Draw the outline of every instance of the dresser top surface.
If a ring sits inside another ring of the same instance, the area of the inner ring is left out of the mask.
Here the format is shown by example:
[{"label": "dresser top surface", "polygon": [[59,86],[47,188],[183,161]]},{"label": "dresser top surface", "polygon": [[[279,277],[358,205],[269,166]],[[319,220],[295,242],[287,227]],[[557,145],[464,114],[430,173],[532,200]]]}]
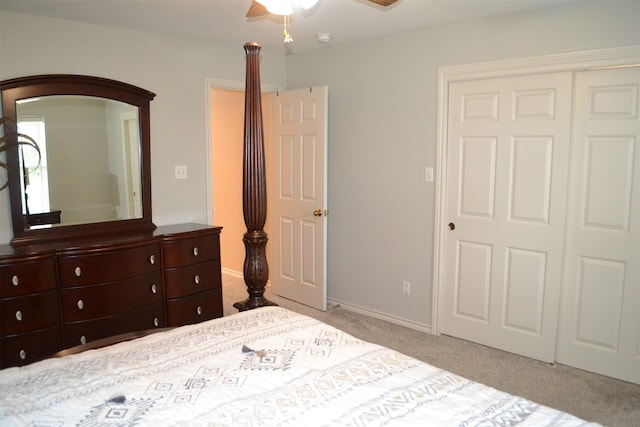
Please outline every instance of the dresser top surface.
[{"label": "dresser top surface", "polygon": [[200,234],[204,233],[213,234],[219,234],[223,227],[193,223],[185,223],[162,226],[147,232],[133,232],[113,234],[102,234],[50,242],[39,244],[35,243],[16,246],[6,244],[0,246],[0,260],[18,257],[38,257],[58,253],[62,251],[88,249],[130,244],[142,242],[152,242],[157,239],[159,241],[164,238],[170,238],[183,236],[187,237],[191,234]]}]

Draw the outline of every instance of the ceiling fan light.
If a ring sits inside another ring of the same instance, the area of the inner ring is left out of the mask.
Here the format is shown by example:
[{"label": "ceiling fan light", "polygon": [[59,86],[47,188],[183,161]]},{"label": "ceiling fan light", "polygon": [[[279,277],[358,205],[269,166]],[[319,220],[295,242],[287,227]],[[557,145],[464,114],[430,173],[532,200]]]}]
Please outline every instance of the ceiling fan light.
[{"label": "ceiling fan light", "polygon": [[292,0],[255,0],[261,4],[271,13],[277,15],[291,15],[293,12]]},{"label": "ceiling fan light", "polygon": [[317,4],[319,0],[298,0],[297,2],[300,7],[304,9],[309,9],[313,7]]}]

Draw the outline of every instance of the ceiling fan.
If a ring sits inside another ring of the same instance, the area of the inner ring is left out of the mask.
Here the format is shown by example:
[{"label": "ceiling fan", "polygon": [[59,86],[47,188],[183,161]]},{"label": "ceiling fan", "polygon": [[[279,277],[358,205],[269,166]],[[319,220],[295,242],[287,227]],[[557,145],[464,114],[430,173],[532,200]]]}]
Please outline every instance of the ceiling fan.
[{"label": "ceiling fan", "polygon": [[[246,15],[249,18],[266,15],[271,13],[278,15],[289,15],[293,12],[292,5],[295,2],[303,8],[307,9],[312,7],[316,4],[318,0],[284,0],[253,0],[253,1]],[[397,2],[399,0],[368,0],[369,2],[383,6],[389,6]]]}]

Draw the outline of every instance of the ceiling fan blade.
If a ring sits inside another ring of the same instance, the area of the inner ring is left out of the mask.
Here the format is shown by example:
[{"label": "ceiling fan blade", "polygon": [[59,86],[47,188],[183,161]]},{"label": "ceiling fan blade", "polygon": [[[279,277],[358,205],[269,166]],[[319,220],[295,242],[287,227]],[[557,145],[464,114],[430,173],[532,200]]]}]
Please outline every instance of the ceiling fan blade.
[{"label": "ceiling fan blade", "polygon": [[397,2],[399,0],[369,0],[370,2],[383,6],[389,6]]},{"label": "ceiling fan blade", "polygon": [[266,8],[266,7],[254,0],[251,5],[247,13],[246,17],[248,17],[248,18],[261,16],[269,14],[269,13]]}]

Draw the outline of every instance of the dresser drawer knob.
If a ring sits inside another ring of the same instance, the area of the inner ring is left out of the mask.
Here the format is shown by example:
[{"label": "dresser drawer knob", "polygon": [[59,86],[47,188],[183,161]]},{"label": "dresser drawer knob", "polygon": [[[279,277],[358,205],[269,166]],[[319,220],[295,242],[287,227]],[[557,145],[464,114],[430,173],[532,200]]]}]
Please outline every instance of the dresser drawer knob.
[{"label": "dresser drawer knob", "polygon": [[83,299],[82,301],[81,299],[77,301],[77,305],[78,309],[83,310],[84,306],[84,304]]},{"label": "dresser drawer knob", "polygon": [[159,323],[159,318],[157,317],[155,317],[153,321],[154,326],[157,327],[159,326],[160,322]]},{"label": "dresser drawer knob", "polygon": [[157,292],[157,286],[156,284],[152,284],[151,287],[151,292],[154,294],[158,293]]},{"label": "dresser drawer knob", "polygon": [[19,279],[17,275],[14,275],[11,280],[13,286],[18,286],[19,284]]},{"label": "dresser drawer knob", "polygon": [[193,254],[194,256],[198,256],[199,252],[199,251],[197,246],[193,248]]},{"label": "dresser drawer knob", "polygon": [[202,315],[202,310],[201,306],[198,306],[196,309],[197,316],[198,315]]},{"label": "dresser drawer knob", "polygon": [[20,359],[22,360],[26,360],[27,356],[26,351],[24,350],[20,350],[19,355]]},{"label": "dresser drawer knob", "polygon": [[149,256],[149,263],[152,265],[154,265],[156,261],[155,257],[156,256],[152,254],[152,255]]},{"label": "dresser drawer knob", "polygon": [[85,337],[84,335],[80,337],[80,343],[82,344],[86,344],[87,342],[86,335]]},{"label": "dresser drawer knob", "polygon": [[23,316],[21,311],[19,309],[17,312],[16,310],[15,316],[17,321],[19,322],[23,320]]},{"label": "dresser drawer knob", "polygon": [[194,282],[196,285],[200,283],[200,279],[199,275],[196,274],[194,277]]},{"label": "dresser drawer knob", "polygon": [[82,273],[82,271],[80,267],[76,267],[74,271],[74,273],[76,277],[80,277]]}]

